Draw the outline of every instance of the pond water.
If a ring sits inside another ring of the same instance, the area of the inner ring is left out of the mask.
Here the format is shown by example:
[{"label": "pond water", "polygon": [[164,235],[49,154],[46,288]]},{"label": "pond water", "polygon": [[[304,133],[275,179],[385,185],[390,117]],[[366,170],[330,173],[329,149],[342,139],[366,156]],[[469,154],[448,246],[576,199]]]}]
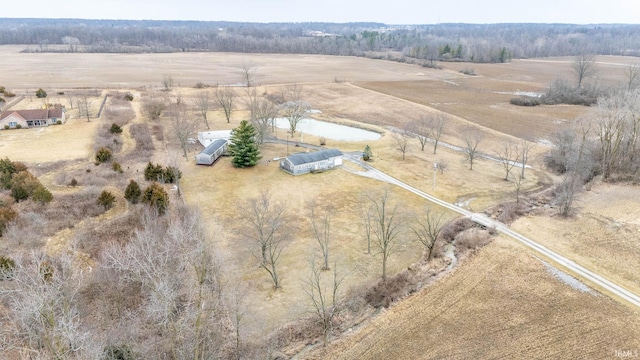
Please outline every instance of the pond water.
[{"label": "pond water", "polygon": [[[307,118],[300,121],[296,128],[296,133],[308,134],[333,140],[342,141],[367,141],[378,140],[381,136],[379,133],[343,125]],[[289,129],[289,121],[285,118],[276,118],[276,127],[280,129]]]}]

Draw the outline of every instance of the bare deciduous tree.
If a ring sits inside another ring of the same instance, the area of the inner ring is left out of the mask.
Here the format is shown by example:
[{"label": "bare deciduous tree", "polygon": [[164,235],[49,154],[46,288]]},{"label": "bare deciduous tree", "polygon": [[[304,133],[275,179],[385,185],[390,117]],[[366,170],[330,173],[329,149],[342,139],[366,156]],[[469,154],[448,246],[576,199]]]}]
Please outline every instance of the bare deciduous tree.
[{"label": "bare deciduous tree", "polygon": [[430,136],[434,142],[433,154],[436,154],[437,148],[441,137],[445,127],[448,121],[448,116],[444,113],[436,113],[438,114],[433,114],[429,116],[429,123],[428,121],[430,132]]},{"label": "bare deciduous tree", "polygon": [[146,97],[141,103],[141,108],[143,113],[151,120],[158,120],[167,107],[168,99],[159,97]]},{"label": "bare deciduous tree", "polygon": [[397,146],[397,149],[401,151],[402,155],[402,160],[406,159],[405,158],[405,155],[408,149],[408,137],[403,133],[405,132],[392,132],[391,134]]},{"label": "bare deciduous tree", "polygon": [[421,151],[424,151],[425,146],[428,141],[430,133],[430,129],[428,125],[428,118],[423,115],[416,120],[409,123],[406,129],[414,134],[415,134],[419,141],[421,147]]},{"label": "bare deciduous tree", "polygon": [[50,257],[39,251],[35,251],[27,255],[16,257],[11,277],[13,286],[0,288],[0,295],[10,313],[0,330],[2,338],[14,340],[0,346],[4,353],[10,353],[16,350],[28,351],[30,358],[77,359],[89,358],[98,354],[91,353],[89,334],[81,329],[77,299],[82,283],[82,273],[74,269],[73,260],[70,256]]},{"label": "bare deciduous tree", "polygon": [[520,158],[520,150],[516,144],[506,143],[500,149],[496,151],[496,155],[502,166],[505,171],[505,176],[504,180],[507,181],[509,180],[509,174]]},{"label": "bare deciduous tree", "polygon": [[173,86],[174,82],[172,76],[168,75],[164,75],[163,77],[162,84],[164,88],[165,91],[170,91]]},{"label": "bare deciduous tree", "polygon": [[464,134],[465,148],[464,146],[462,150],[465,155],[466,161],[468,161],[470,166],[470,170],[473,170],[473,165],[476,158],[478,154],[478,146],[483,138],[483,134],[479,130],[473,129],[471,130],[467,130]]},{"label": "bare deciduous tree", "polygon": [[329,252],[330,234],[331,212],[330,210],[325,210],[323,215],[318,216],[315,203],[310,205],[311,211],[311,220],[314,237],[321,251],[323,264],[321,270],[330,270],[329,263]]},{"label": "bare deciduous tree", "polygon": [[251,232],[248,236],[259,246],[259,255],[256,256],[259,262],[259,266],[269,273],[276,289],[281,288],[280,279],[278,271],[278,266],[283,249],[287,244],[293,232],[292,227],[293,225],[288,216],[285,205],[279,202],[273,201],[269,192],[262,192],[258,197],[249,199],[242,206],[242,213],[245,220],[250,224]]},{"label": "bare deciduous tree", "polygon": [[625,74],[627,82],[627,90],[630,91],[636,88],[638,84],[640,81],[640,64],[636,63],[628,66],[626,70],[625,69]]},{"label": "bare deciduous tree", "polygon": [[289,124],[289,133],[292,137],[296,132],[298,124],[305,119],[310,109],[310,105],[303,101],[288,101],[281,105],[280,110],[281,114],[288,120]]},{"label": "bare deciduous tree", "polygon": [[207,129],[210,129],[207,116],[211,103],[210,94],[208,90],[204,90],[199,92],[194,96],[193,101],[196,107],[202,116]]},{"label": "bare deciduous tree", "polygon": [[204,359],[222,357],[221,349],[224,344],[221,321],[224,312],[220,282],[220,270],[215,255],[210,248],[211,240],[207,238],[199,213],[186,207],[174,209],[171,218],[159,217],[155,212],[148,212],[142,215],[142,226],[125,246],[115,245],[104,251],[104,262],[106,267],[117,272],[116,280],[134,284],[140,287],[144,300],[139,313],[131,313],[137,331],[148,332],[144,336],[152,337],[157,344],[143,353],[144,358],[181,358]]},{"label": "bare deciduous tree", "polygon": [[93,102],[93,100],[85,93],[79,95],[77,99],[77,103],[79,114],[80,116],[85,117],[86,117],[88,123],[89,122],[90,122],[91,113],[91,109]]},{"label": "bare deciduous tree", "polygon": [[194,134],[197,128],[198,121],[195,117],[188,113],[184,104],[172,104],[169,110],[169,115],[171,122],[172,130],[176,137],[183,151],[183,155],[187,160],[188,154],[188,148],[189,140]]},{"label": "bare deciduous tree", "polygon": [[587,77],[596,75],[597,73],[595,58],[594,54],[582,54],[577,56],[572,64],[572,68],[575,74],[577,82],[577,87],[581,88],[583,82]]},{"label": "bare deciduous tree", "polygon": [[243,84],[246,86],[244,87],[250,87],[255,86],[254,82],[255,78],[255,74],[256,70],[254,66],[250,64],[246,63],[241,65],[242,76],[241,76]]},{"label": "bare deciduous tree", "polygon": [[258,97],[256,88],[247,89],[246,105],[249,109],[251,121],[257,131],[257,142],[261,145],[269,130],[274,131],[275,123],[275,119],[278,114],[278,110],[275,104],[271,101],[264,98]]},{"label": "bare deciduous tree", "polygon": [[383,194],[378,196],[370,194],[367,197],[371,204],[371,216],[372,223],[371,227],[374,237],[374,244],[382,258],[382,280],[386,282],[387,270],[387,263],[389,258],[395,251],[397,241],[400,234],[401,219],[398,218],[397,205],[392,205],[389,197],[389,193],[386,189]]},{"label": "bare deciduous tree", "polygon": [[[334,263],[333,280],[328,285],[322,275],[323,273],[322,269],[319,269],[314,258],[310,259],[310,273],[306,283],[305,290],[312,304],[321,327],[323,335],[323,345],[327,346],[328,338],[333,328],[334,318],[338,311],[338,294],[339,288],[343,280],[338,274],[336,265]],[[327,285],[331,287],[327,289]]]},{"label": "bare deciduous tree", "polygon": [[433,250],[444,225],[444,213],[435,211],[428,207],[426,208],[422,216],[416,216],[415,225],[411,227],[418,241],[423,244],[428,253],[427,256],[427,260],[430,261],[433,255]]},{"label": "bare deciduous tree", "polygon": [[218,87],[215,91],[215,97],[217,102],[219,106],[224,112],[227,123],[230,123],[230,119],[233,109],[233,105],[236,94],[234,90],[228,86]]},{"label": "bare deciduous tree", "polygon": [[519,145],[520,154],[521,172],[520,176],[523,180],[525,177],[525,171],[529,158],[529,154],[531,149],[533,145],[532,142],[522,139]]},{"label": "bare deciduous tree", "polygon": [[524,178],[521,174],[516,174],[514,177],[514,185],[516,192],[516,203],[519,203],[520,193]]}]

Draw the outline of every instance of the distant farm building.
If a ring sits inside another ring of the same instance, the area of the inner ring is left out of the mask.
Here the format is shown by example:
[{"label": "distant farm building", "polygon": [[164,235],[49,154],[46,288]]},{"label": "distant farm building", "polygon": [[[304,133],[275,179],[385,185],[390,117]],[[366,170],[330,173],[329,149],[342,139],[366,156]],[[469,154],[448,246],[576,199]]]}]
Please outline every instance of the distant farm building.
[{"label": "distant farm building", "polygon": [[197,166],[198,165],[211,165],[221,156],[226,152],[228,145],[228,141],[225,139],[217,139],[209,144],[208,146],[195,156]]},{"label": "distant farm building", "polygon": [[57,122],[63,123],[66,121],[65,117],[65,113],[63,109],[34,109],[30,110],[12,110],[0,112],[0,129],[26,128],[33,127],[53,125],[59,123]]},{"label": "distant farm building", "polygon": [[293,175],[298,175],[313,172],[319,172],[332,169],[343,164],[343,153],[336,149],[329,149],[315,152],[291,154],[280,161],[280,168],[285,171]]}]

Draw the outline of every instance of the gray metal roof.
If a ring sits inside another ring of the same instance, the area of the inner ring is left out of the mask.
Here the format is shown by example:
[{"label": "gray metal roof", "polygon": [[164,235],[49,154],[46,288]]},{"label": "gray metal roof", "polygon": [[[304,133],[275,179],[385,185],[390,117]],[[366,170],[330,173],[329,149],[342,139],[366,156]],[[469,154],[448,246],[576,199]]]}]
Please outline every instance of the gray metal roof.
[{"label": "gray metal roof", "polygon": [[223,139],[217,139],[210,144],[204,149],[201,152],[201,154],[211,155],[213,154],[219,149],[227,143],[227,140]]},{"label": "gray metal roof", "polygon": [[294,165],[298,165],[315,162],[319,161],[326,160],[333,157],[342,156],[343,154],[342,152],[336,149],[329,149],[315,152],[311,152],[307,153],[306,152],[291,154],[286,158]]}]

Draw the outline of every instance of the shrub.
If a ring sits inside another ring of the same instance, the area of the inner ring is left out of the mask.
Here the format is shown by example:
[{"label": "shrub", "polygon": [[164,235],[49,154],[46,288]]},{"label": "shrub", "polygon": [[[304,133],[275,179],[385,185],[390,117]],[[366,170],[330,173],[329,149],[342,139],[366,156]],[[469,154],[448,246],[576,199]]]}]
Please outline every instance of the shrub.
[{"label": "shrub", "polygon": [[78,185],[78,181],[74,178],[70,181],[70,186],[74,187]]},{"label": "shrub", "polygon": [[109,345],[104,348],[102,356],[101,355],[100,360],[136,360],[137,358],[133,351],[132,351],[128,345]]},{"label": "shrub", "polygon": [[123,173],[123,170],[120,164],[119,163],[114,161],[112,164],[112,170],[121,174]]},{"label": "shrub", "polygon": [[98,163],[102,163],[106,162],[110,160],[112,156],[112,153],[110,149],[103,147],[97,151],[97,152],[95,156],[96,160]]},{"label": "shrub", "polygon": [[0,102],[6,102],[6,100],[2,97],[0,97]]},{"label": "shrub", "polygon": [[165,183],[177,183],[177,181],[181,178],[182,174],[177,168],[173,167],[166,167],[163,172],[163,178]]},{"label": "shrub", "polygon": [[465,68],[459,71],[459,72],[466,75],[470,75],[475,76],[476,74],[474,69],[472,68]]},{"label": "shrub", "polygon": [[116,200],[115,196],[110,192],[106,190],[103,190],[99,197],[97,201],[98,204],[104,207],[105,210],[112,208]]},{"label": "shrub", "polygon": [[325,137],[321,137],[320,136],[319,141],[320,146],[325,146],[326,144],[326,139]]},{"label": "shrub", "polygon": [[35,94],[37,98],[45,98],[47,97],[47,93],[42,88],[38,88],[40,89],[36,90]]},{"label": "shrub", "polygon": [[22,127],[22,125],[21,124],[17,124],[16,127],[16,129],[21,129]]},{"label": "shrub", "polygon": [[150,181],[159,181],[160,179],[163,175],[163,170],[162,166],[158,164],[154,165],[153,163],[149,162],[145,168],[144,173],[145,180]]},{"label": "shrub", "polygon": [[0,280],[5,280],[13,278],[15,267],[15,261],[12,259],[8,257],[2,256],[0,256]]},{"label": "shrub", "polygon": [[477,226],[474,222],[467,218],[459,218],[446,224],[443,228],[441,232],[440,237],[447,242],[452,242],[459,233],[468,229]]},{"label": "shrub", "polygon": [[126,200],[127,200],[131,203],[134,204],[138,203],[142,194],[142,192],[139,185],[136,181],[132,180],[130,180],[129,184],[125,190],[124,196]]},{"label": "shrub", "polygon": [[10,186],[11,190],[11,194],[14,199],[18,202],[26,199],[34,193],[37,188],[42,186],[37,178],[35,178],[32,174],[25,170],[23,170],[14,174],[11,178]]},{"label": "shrub", "polygon": [[128,101],[132,101],[134,100],[134,96],[130,93],[126,93],[124,96],[124,99]]},{"label": "shrub", "polygon": [[118,134],[122,133],[123,130],[122,129],[120,126],[114,123],[113,123],[110,128],[109,131],[111,134]]},{"label": "shrub", "polygon": [[61,120],[57,120],[56,124],[59,125],[63,124],[62,123],[62,121]]},{"label": "shrub", "polygon": [[160,184],[154,182],[146,188],[143,193],[142,197],[142,201],[147,204],[153,207],[157,210],[159,214],[164,214],[168,206],[169,201],[169,197],[166,191]]},{"label": "shrub", "polygon": [[39,187],[35,189],[32,195],[32,199],[34,202],[38,202],[41,204],[49,203],[53,200],[53,196],[50,191],[43,186],[39,186]]},{"label": "shrub", "polygon": [[407,295],[415,287],[416,279],[408,271],[404,271],[386,279],[386,281],[381,280],[365,294],[365,299],[372,307],[387,307],[395,301]]},{"label": "shrub", "polygon": [[8,224],[13,221],[17,218],[17,213],[12,209],[8,207],[0,207],[0,238],[3,234],[3,232],[6,228],[7,224]]},{"label": "shrub", "polygon": [[15,97],[15,93],[9,92],[10,91],[5,91],[4,94],[6,97]]},{"label": "shrub", "polygon": [[10,126],[9,125],[5,125],[4,128],[5,130],[9,130],[10,128]]},{"label": "shrub", "polygon": [[6,90],[4,86],[0,86],[0,93],[4,93]]},{"label": "shrub", "polygon": [[514,105],[521,106],[538,106],[542,103],[538,97],[530,96],[520,96],[515,98],[510,99],[510,103]]},{"label": "shrub", "polygon": [[57,95],[63,95],[66,93],[64,91],[61,91],[57,92]]}]

